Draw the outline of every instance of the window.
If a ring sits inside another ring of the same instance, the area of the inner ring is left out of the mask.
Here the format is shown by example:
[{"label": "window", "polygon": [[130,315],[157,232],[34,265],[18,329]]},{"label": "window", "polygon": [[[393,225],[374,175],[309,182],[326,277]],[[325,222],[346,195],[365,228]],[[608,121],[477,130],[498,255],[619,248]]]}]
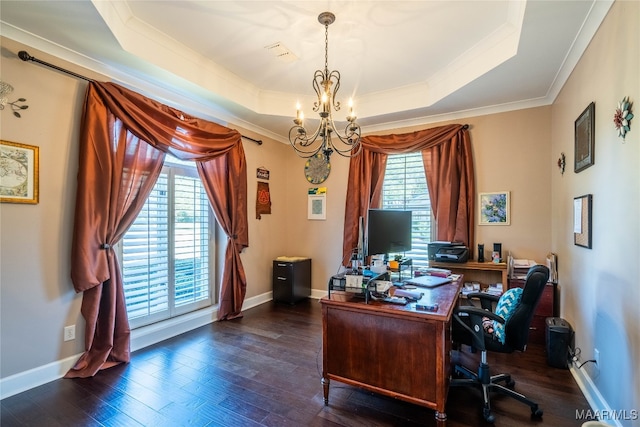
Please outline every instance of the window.
[{"label": "window", "polygon": [[212,229],[213,218],[208,199],[193,162],[182,162],[167,155],[164,167],[143,208],[119,245],[127,312],[132,329],[212,305],[211,278],[213,270],[210,266],[214,256]]},{"label": "window", "polygon": [[412,258],[414,267],[428,267],[428,244],[432,239],[432,212],[421,152],[388,156],[382,193],[382,209],[403,209],[412,211],[412,250],[403,255]]}]

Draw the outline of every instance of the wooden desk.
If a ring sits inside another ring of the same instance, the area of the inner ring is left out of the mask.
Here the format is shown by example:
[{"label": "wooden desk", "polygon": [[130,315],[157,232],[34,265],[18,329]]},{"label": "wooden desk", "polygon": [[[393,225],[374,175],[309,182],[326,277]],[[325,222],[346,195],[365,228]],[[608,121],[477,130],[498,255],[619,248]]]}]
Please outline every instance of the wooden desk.
[{"label": "wooden desk", "polygon": [[329,385],[331,379],[430,408],[435,410],[438,422],[446,420],[445,406],[449,387],[452,313],[457,301],[463,279],[431,289],[421,289],[425,293],[419,303],[439,304],[438,312],[416,311],[414,302],[403,306],[374,301],[366,304],[361,300],[339,301],[321,298],[323,326],[323,374],[324,402],[328,406]]},{"label": "wooden desk", "polygon": [[429,263],[430,267],[434,267],[447,269],[456,274],[464,274],[466,282],[477,282],[481,284],[482,288],[486,288],[489,284],[502,283],[505,291],[508,285],[508,272],[506,263],[501,263],[485,262],[481,263],[473,261],[469,261],[465,263],[447,263],[431,261]]}]

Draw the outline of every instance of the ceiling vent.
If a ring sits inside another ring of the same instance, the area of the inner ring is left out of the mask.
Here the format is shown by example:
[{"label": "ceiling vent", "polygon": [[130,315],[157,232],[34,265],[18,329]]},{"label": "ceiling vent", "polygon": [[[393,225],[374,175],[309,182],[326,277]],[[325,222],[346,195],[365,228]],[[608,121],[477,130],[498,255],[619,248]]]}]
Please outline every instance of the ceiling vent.
[{"label": "ceiling vent", "polygon": [[296,61],[298,59],[294,53],[292,52],[280,42],[278,42],[264,47],[273,55],[273,56],[284,62],[289,63]]}]

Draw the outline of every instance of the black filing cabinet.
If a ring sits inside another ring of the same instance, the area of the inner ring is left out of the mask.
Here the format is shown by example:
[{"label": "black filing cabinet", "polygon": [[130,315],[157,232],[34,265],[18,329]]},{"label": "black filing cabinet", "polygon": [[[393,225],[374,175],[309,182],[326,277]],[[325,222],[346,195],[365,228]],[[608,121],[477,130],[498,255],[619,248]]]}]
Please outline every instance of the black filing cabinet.
[{"label": "black filing cabinet", "polygon": [[311,259],[307,258],[303,259],[298,259],[291,261],[273,260],[273,300],[276,302],[283,302],[293,304],[301,300],[308,298],[311,294]]}]

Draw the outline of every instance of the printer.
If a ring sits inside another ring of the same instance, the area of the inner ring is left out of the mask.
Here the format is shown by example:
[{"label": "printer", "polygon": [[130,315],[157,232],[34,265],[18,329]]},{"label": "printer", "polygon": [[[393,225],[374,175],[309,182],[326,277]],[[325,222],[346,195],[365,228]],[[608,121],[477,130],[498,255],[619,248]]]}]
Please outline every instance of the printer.
[{"label": "printer", "polygon": [[463,242],[436,241],[428,243],[427,250],[428,248],[428,260],[432,261],[436,261],[436,254],[439,250],[443,248],[447,248],[459,246],[464,246]]},{"label": "printer", "polygon": [[429,261],[463,263],[469,259],[469,249],[461,242],[456,242],[436,241],[428,244],[428,257]]},{"label": "printer", "polygon": [[438,250],[435,255],[435,262],[441,262],[464,263],[468,261],[469,255],[469,249],[465,246],[451,246],[449,247],[443,247]]}]

